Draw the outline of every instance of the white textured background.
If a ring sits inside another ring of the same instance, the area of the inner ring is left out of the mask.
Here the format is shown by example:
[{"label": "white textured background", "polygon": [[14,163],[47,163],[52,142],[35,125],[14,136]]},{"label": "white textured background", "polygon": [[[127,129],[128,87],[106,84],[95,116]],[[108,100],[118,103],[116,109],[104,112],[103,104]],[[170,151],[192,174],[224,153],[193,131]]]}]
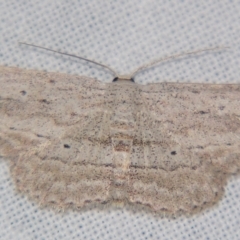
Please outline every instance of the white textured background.
[{"label": "white textured background", "polygon": [[[198,82],[240,82],[240,1],[200,1],[126,0],[116,1],[102,0],[59,1],[41,0],[0,0],[0,64],[25,68],[91,76],[102,81],[111,81],[112,77],[107,71],[97,66],[78,60],[29,47],[17,45],[19,40],[72,53],[95,60],[108,65],[122,74],[127,74],[135,68],[153,59],[187,51],[218,46],[229,46],[230,50],[202,54],[160,64],[138,75],[134,81],[141,83],[167,81]],[[156,218],[149,214],[141,212],[133,214],[125,209],[91,210],[84,212],[70,212],[60,214],[44,209],[39,209],[37,205],[28,201],[26,197],[15,193],[10,177],[7,164],[1,158],[0,163],[0,239],[6,240],[25,239],[51,239],[121,239],[125,240],[132,239],[225,239],[240,240],[240,179],[232,178],[226,188],[225,196],[218,206],[191,218],[181,218],[174,220]]]}]

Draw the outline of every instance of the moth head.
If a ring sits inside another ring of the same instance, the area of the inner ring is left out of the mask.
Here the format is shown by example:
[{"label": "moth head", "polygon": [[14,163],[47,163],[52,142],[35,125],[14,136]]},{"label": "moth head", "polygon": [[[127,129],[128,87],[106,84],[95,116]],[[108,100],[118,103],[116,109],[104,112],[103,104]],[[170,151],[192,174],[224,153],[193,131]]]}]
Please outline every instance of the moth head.
[{"label": "moth head", "polygon": [[135,82],[133,77],[131,76],[125,75],[121,75],[116,77],[112,80],[112,82],[123,81],[130,81],[134,83]]}]

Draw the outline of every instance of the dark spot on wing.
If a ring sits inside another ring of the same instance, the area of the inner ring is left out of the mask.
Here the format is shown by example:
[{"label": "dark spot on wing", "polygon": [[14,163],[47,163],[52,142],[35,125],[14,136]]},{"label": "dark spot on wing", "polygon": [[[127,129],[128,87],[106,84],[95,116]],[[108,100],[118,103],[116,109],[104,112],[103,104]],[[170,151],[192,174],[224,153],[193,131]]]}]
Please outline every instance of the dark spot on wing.
[{"label": "dark spot on wing", "polygon": [[20,91],[20,92],[23,96],[26,95],[27,92],[24,90]]},{"label": "dark spot on wing", "polygon": [[195,90],[194,90],[191,92],[196,94],[201,92],[198,92],[200,91]]},{"label": "dark spot on wing", "polygon": [[42,100],[38,100],[43,103],[49,104],[50,102],[45,99],[40,99]]},{"label": "dark spot on wing", "polygon": [[210,112],[205,111],[200,111],[197,113],[202,114],[206,114]]}]

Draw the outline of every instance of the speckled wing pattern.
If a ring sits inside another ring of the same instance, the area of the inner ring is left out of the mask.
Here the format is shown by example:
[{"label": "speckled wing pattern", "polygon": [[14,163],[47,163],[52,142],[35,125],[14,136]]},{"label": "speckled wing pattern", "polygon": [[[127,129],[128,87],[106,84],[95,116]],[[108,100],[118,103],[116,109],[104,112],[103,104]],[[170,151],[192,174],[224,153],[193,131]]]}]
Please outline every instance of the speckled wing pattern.
[{"label": "speckled wing pattern", "polygon": [[102,83],[90,78],[57,73],[48,73],[0,66],[0,155],[10,162],[11,173],[18,190],[41,204],[62,208],[81,208],[93,203],[134,203],[146,205],[156,212],[166,212],[172,214],[180,212],[191,213],[212,205],[221,198],[228,176],[238,173],[240,168],[240,85],[162,83],[143,85],[121,80],[111,83]]}]

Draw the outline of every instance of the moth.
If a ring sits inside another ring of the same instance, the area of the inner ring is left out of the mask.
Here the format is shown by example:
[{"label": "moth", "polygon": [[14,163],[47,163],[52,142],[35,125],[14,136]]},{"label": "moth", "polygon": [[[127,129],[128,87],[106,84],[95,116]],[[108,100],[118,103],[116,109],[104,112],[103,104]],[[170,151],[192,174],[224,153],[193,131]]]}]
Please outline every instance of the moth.
[{"label": "moth", "polygon": [[143,69],[159,62],[155,61],[138,69],[128,76],[118,76],[110,67],[88,60],[111,70],[114,75],[114,81],[110,83],[103,83],[91,78],[57,73],[49,73],[10,67],[0,66],[0,156],[9,160],[11,174],[18,190],[40,204],[62,209],[69,208],[82,208],[96,203],[141,204],[158,213],[165,212],[171,214],[182,213],[186,214],[196,212],[213,205],[222,198],[227,180],[231,175],[239,173],[240,165],[240,84],[214,84],[160,83],[141,85],[134,82],[134,76]]}]

